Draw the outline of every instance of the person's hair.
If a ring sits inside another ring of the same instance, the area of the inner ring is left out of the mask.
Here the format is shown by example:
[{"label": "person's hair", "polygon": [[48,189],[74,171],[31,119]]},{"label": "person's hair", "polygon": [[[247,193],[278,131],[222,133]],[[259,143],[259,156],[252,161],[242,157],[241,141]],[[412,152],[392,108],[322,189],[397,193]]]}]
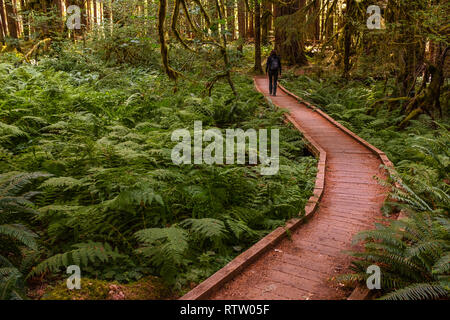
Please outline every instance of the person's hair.
[{"label": "person's hair", "polygon": [[276,51],[274,50],[272,50],[270,54],[272,57],[272,55],[276,55]]}]

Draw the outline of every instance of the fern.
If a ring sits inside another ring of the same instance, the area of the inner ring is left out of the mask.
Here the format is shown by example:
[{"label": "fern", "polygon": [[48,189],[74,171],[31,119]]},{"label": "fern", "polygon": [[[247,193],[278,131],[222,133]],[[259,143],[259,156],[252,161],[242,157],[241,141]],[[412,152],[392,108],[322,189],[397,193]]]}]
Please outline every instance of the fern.
[{"label": "fern", "polygon": [[407,219],[392,222],[387,226],[379,226],[377,230],[365,231],[354,237],[356,242],[365,241],[363,252],[351,252],[350,254],[359,260],[355,261],[353,265],[361,267],[353,269],[358,273],[351,275],[344,275],[338,279],[357,281],[365,280],[368,276],[364,271],[370,264],[376,264],[380,266],[382,279],[382,290],[388,293],[381,299],[436,299],[442,297],[447,297],[450,293],[450,289],[446,283],[446,279],[450,276],[449,259],[450,240],[447,232],[443,231],[443,225],[449,225],[448,217],[434,215],[428,212],[418,213],[412,211]]},{"label": "fern", "polygon": [[422,300],[437,299],[441,298],[448,297],[449,293],[448,288],[447,290],[439,283],[417,283],[401,289],[396,290],[386,295],[381,298],[383,300]]},{"label": "fern", "polygon": [[24,284],[22,279],[22,275],[17,268],[0,268],[0,300],[22,300],[26,299],[26,296],[24,288]]},{"label": "fern", "polygon": [[38,236],[29,230],[27,230],[25,226],[17,224],[12,225],[4,224],[0,226],[0,235],[8,236],[15,240],[20,242],[26,246],[33,250],[37,250],[38,248],[35,238]]},{"label": "fern", "polygon": [[135,233],[136,238],[147,247],[151,247],[153,245],[160,246],[163,257],[152,257],[156,260],[153,261],[159,261],[158,259],[167,259],[176,263],[181,263],[183,259],[183,255],[188,248],[187,236],[186,232],[182,229],[175,227],[171,227],[167,228],[154,228],[144,229],[139,231]]},{"label": "fern", "polygon": [[447,252],[446,254],[439,258],[439,259],[433,266],[432,272],[434,275],[445,274],[449,274],[450,272],[450,252]]},{"label": "fern", "polygon": [[40,185],[40,188],[65,188],[65,191],[77,186],[81,185],[81,182],[77,179],[70,177],[54,177],[56,178],[51,178],[46,180],[45,182]]},{"label": "fern", "polygon": [[91,263],[100,262],[104,263],[116,259],[125,257],[124,255],[119,253],[117,248],[113,249],[108,243],[101,243],[89,241],[89,242],[72,245],[75,249],[61,254],[57,254],[45,260],[34,267],[27,277],[32,277],[47,272],[57,273],[62,267],[66,267],[73,264],[81,267],[83,266],[87,266]]},{"label": "fern", "polygon": [[52,176],[48,173],[36,172],[30,173],[8,172],[10,173],[0,175],[0,196],[4,197],[17,195],[21,191],[22,191],[24,187],[30,184],[34,180],[40,178],[44,178]]},{"label": "fern", "polygon": [[[237,100],[225,84],[217,83],[211,98],[200,98],[205,84],[193,85],[188,82],[180,84],[177,92],[170,91],[170,83],[156,71],[129,66],[120,70],[106,66],[88,53],[84,57],[72,50],[59,53],[70,60],[44,58],[38,66],[0,66],[6,73],[0,73],[2,91],[0,116],[2,123],[0,131],[1,172],[12,171],[0,176],[0,225],[14,225],[39,226],[39,251],[35,259],[22,242],[7,237],[9,242],[16,245],[15,252],[24,254],[22,273],[27,274],[40,257],[49,257],[48,252],[59,254],[40,265],[39,274],[55,272],[82,253],[70,245],[90,239],[117,247],[130,258],[116,268],[134,268],[160,275],[175,286],[187,285],[187,281],[199,281],[221,267],[259,238],[302,210],[313,189],[316,160],[309,155],[301,135],[294,127],[286,128],[282,120],[282,112],[265,103],[253,89],[253,82],[242,74],[233,78],[240,93]],[[192,165],[174,166],[171,157],[171,135],[174,129],[185,128],[192,131],[193,121],[202,119],[205,129],[244,128],[279,128],[283,143],[280,147],[280,176],[262,177],[258,167],[250,165]],[[84,268],[88,276],[103,277],[110,265],[88,260],[90,265]],[[51,174],[29,179],[20,171],[43,171]],[[140,229],[154,234],[161,233],[156,239],[141,238]],[[1,194],[10,187],[18,189],[17,193]],[[39,192],[28,193],[35,181]],[[137,238],[140,250],[135,251]],[[17,181],[10,184],[16,174]],[[145,260],[137,252],[144,253]]]},{"label": "fern", "polygon": [[186,265],[186,254],[189,247],[186,231],[176,227],[171,227],[167,228],[153,228],[141,230],[135,233],[136,238],[142,243],[142,246],[136,251],[149,258],[149,262],[153,265],[160,268],[160,272],[163,278],[169,283],[174,283],[177,278],[177,273]]},{"label": "fern", "polygon": [[[36,241],[37,235],[24,225],[19,222],[24,214],[36,214],[33,203],[30,200],[35,193],[33,192],[24,192],[24,189],[31,184],[35,179],[48,177],[50,174],[41,173],[37,172],[33,173],[25,173],[12,172],[0,175],[0,236],[6,245],[6,253],[0,247],[0,299],[25,299],[23,277],[21,271],[16,267],[8,259],[15,256],[13,252],[20,248],[26,247],[33,251],[38,251],[38,245]],[[23,260],[27,258],[25,250],[22,250],[25,256]]]},{"label": "fern", "polygon": [[12,140],[16,138],[24,138],[28,137],[27,133],[23,131],[17,127],[13,125],[9,125],[5,123],[1,122],[0,123],[0,143],[10,142]]},{"label": "fern", "polygon": [[227,234],[228,232],[223,221],[217,219],[209,218],[205,218],[201,219],[187,219],[181,222],[179,226],[186,227],[190,227],[191,232],[196,235],[202,238],[207,239],[211,239],[216,242],[220,242],[226,239],[228,235]]}]

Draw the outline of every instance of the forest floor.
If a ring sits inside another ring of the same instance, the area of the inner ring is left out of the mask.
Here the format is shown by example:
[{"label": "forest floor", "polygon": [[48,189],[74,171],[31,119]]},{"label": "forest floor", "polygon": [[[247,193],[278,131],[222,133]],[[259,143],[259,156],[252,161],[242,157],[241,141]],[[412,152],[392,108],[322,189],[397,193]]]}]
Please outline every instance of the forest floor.
[{"label": "forest floor", "polygon": [[308,222],[297,229],[290,236],[245,269],[242,273],[209,297],[214,299],[345,299],[349,293],[348,289],[333,279],[336,275],[349,271],[350,259],[343,251],[352,249],[352,237],[360,231],[371,228],[376,221],[382,217],[381,210],[387,190],[378,183],[375,177],[383,179],[385,171],[380,168],[381,161],[368,149],[315,112],[280,90],[275,97],[268,95],[268,83],[265,77],[256,78],[257,88],[278,107],[288,109],[291,115],[301,128],[317,142],[327,153],[327,159],[325,171],[325,189],[317,212]]}]

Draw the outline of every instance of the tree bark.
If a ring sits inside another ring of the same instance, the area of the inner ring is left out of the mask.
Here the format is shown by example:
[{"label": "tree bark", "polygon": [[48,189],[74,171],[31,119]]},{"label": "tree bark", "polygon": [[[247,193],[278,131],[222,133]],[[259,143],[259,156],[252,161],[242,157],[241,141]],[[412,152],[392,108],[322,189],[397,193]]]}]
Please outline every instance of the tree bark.
[{"label": "tree bark", "polygon": [[259,74],[262,74],[263,72],[261,64],[261,11],[261,7],[259,1],[260,0],[255,0],[254,5],[254,11],[255,31],[254,29],[255,36],[255,40],[254,44],[255,52],[254,71]]},{"label": "tree bark", "polygon": [[241,39],[245,39],[246,37],[246,28],[245,9],[245,4],[244,0],[238,0],[238,20],[239,38]]},{"label": "tree bark", "polygon": [[5,9],[4,5],[3,0],[0,0],[0,11],[1,29],[2,30],[1,32],[2,40],[0,41],[4,42],[5,37],[8,35],[7,24]]},{"label": "tree bark", "polygon": [[12,0],[5,0],[5,6],[9,33],[9,37],[17,39],[18,37],[18,33],[17,28],[16,21],[14,17],[14,9]]},{"label": "tree bark", "polygon": [[0,15],[0,43],[3,44],[5,39],[5,35],[3,27],[2,19]]},{"label": "tree bark", "polygon": [[271,4],[270,0],[263,0],[262,5],[263,11],[262,9],[261,26],[261,41],[263,45],[267,45],[269,43],[268,38],[270,24],[271,16]]},{"label": "tree bark", "polygon": [[[254,21],[253,14],[251,11],[253,8],[252,6],[253,2],[249,0],[248,1],[250,6],[250,12],[247,12],[248,21],[247,28],[248,26],[247,33],[247,37],[249,38],[253,38],[254,36]],[[257,0],[252,0],[255,1],[259,1]]]},{"label": "tree bark", "polygon": [[352,37],[351,39],[352,33],[351,19],[353,9],[354,1],[355,0],[346,0],[346,13],[345,17],[344,36],[344,64],[343,77],[348,78],[351,67],[350,63],[351,45]]},{"label": "tree bark", "polygon": [[227,16],[227,29],[230,34],[229,36],[228,34],[228,40],[231,41],[235,39],[235,0],[227,0],[226,12]]}]

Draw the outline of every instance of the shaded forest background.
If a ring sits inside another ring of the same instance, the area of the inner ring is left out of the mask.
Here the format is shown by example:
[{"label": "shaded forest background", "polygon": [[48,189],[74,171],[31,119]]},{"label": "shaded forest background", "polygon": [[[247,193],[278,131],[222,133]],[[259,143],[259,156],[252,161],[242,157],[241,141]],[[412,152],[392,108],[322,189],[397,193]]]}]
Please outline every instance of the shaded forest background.
[{"label": "shaded forest background", "polygon": [[[389,101],[393,106],[400,104],[406,116],[400,126],[404,126],[411,119],[422,113],[426,113],[432,117],[442,117],[443,109],[439,100],[445,77],[449,75],[448,41],[449,29],[448,18],[448,1],[416,0],[412,1],[320,0],[268,1],[236,0],[184,1],[106,1],[49,1],[1,0],[0,5],[0,41],[23,53],[25,59],[29,59],[39,47],[48,46],[50,41],[68,38],[78,41],[98,41],[107,58],[113,58],[118,62],[139,63],[138,55],[145,56],[144,52],[159,38],[163,65],[170,78],[177,79],[177,70],[170,68],[168,44],[176,41],[187,50],[198,51],[202,47],[214,46],[222,52],[224,61],[223,72],[211,79],[210,86],[218,79],[226,77],[232,86],[227,48],[229,44],[237,41],[237,50],[241,50],[244,43],[253,42],[255,49],[254,71],[261,72],[261,46],[272,45],[287,65],[308,65],[307,56],[322,56],[341,68],[343,76],[347,78],[352,71],[387,80],[395,78],[394,86],[389,94]],[[378,30],[369,29],[366,22],[369,16],[366,9],[371,5],[377,5],[381,8],[382,28]],[[66,12],[71,5],[76,5],[81,9],[80,29],[68,30],[66,21],[74,12]]]}]

